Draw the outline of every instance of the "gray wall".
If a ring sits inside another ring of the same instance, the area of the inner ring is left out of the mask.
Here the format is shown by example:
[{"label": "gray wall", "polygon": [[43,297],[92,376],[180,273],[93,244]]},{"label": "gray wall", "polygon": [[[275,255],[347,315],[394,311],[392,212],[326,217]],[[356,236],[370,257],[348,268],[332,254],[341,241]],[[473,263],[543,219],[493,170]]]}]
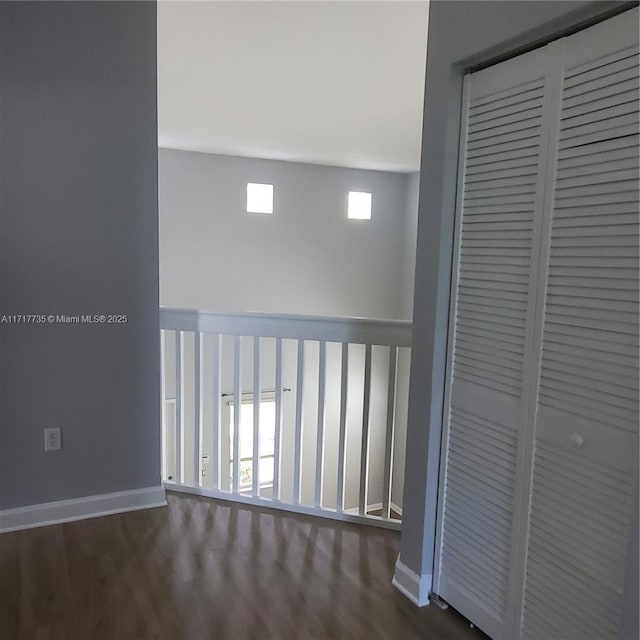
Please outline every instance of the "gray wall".
[{"label": "gray wall", "polygon": [[402,562],[418,575],[430,576],[432,572],[436,525],[436,511],[445,372],[453,229],[463,72],[469,67],[521,49],[546,38],[564,33],[569,29],[625,3],[609,2],[482,2],[447,2],[431,0],[429,17],[420,194],[417,240],[417,258],[414,303],[414,335],[411,371],[405,486],[412,489],[404,494],[403,529],[400,554]]},{"label": "gray wall", "polygon": [[[169,306],[226,312],[249,311],[409,319],[413,277],[407,282],[407,261],[412,263],[415,252],[415,214],[407,210],[412,175],[226,156],[162,149],[159,154],[160,252],[161,304]],[[274,185],[274,215],[246,213],[246,182],[266,182]],[[368,221],[346,219],[347,192],[362,190],[373,193],[372,219]],[[413,229],[413,243],[407,240]]]},{"label": "gray wall", "polygon": [[418,216],[420,177],[420,172],[407,175],[407,181],[405,207],[405,233],[404,242],[403,273],[402,277],[403,285],[402,311],[403,317],[411,319],[413,314],[413,302],[416,259],[416,243]]},{"label": "gray wall", "polygon": [[[156,87],[156,5],[151,2],[1,2],[0,7],[0,195],[0,301],[2,314],[127,314],[127,325],[0,325],[0,444],[0,508],[9,508],[160,484]],[[63,427],[63,450],[46,454],[43,449],[43,429],[47,426]]]}]

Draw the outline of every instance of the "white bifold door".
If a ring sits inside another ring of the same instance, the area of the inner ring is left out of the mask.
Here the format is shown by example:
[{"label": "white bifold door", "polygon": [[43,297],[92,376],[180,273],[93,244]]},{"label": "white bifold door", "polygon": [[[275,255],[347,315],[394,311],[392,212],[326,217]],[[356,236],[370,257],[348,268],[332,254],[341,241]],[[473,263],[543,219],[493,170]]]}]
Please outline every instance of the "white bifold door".
[{"label": "white bifold door", "polygon": [[570,640],[623,638],[625,587],[629,582],[628,550],[634,542],[630,529],[637,498],[638,440],[638,391],[639,147],[638,8],[562,39],[469,76],[465,80],[451,329],[434,591],[496,640]]}]

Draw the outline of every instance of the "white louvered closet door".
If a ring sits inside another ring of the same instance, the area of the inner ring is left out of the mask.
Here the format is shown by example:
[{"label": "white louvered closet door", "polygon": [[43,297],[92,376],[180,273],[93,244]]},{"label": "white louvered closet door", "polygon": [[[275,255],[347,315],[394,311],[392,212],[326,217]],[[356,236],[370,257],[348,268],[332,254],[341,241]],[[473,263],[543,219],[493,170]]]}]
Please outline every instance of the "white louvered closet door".
[{"label": "white louvered closet door", "polygon": [[638,474],[638,232],[638,8],[593,27],[466,77],[465,84],[446,407],[443,441],[434,590],[495,640],[613,640],[620,637],[629,531]]},{"label": "white louvered closet door", "polygon": [[560,80],[560,121],[552,145],[556,149],[551,217],[542,264],[547,267],[535,440],[522,635],[526,639],[605,640],[619,637],[631,512],[638,458],[638,256],[638,142],[639,124],[638,99],[638,10],[633,10],[563,40]]},{"label": "white louvered closet door", "polygon": [[526,390],[530,383],[526,368],[533,330],[538,244],[544,195],[544,169],[549,127],[545,113],[551,93],[547,77],[552,53],[546,48],[471,75],[466,80],[457,228],[458,241],[454,295],[455,334],[451,340],[447,422],[444,437],[435,591],[494,638],[511,639],[508,632],[511,622],[512,565],[517,548],[515,536],[520,516],[516,507],[522,440],[527,413]]}]

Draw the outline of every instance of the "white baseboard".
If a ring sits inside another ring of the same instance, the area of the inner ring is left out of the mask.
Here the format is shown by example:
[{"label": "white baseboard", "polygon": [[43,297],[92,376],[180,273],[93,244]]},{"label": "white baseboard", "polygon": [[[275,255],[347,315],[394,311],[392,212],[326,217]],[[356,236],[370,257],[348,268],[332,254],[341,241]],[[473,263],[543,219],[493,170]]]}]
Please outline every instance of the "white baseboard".
[{"label": "white baseboard", "polygon": [[[379,503],[375,503],[367,505],[367,512],[375,511],[377,510],[381,510],[383,506],[381,502],[377,502]],[[402,516],[402,508],[396,505],[395,503],[391,502],[390,506],[392,510],[398,514],[398,515]],[[345,510],[346,513],[357,514],[359,513],[359,509],[357,507],[355,508]]]},{"label": "white baseboard", "polygon": [[[382,509],[382,503],[375,503],[367,505],[366,511],[367,513],[378,510]],[[354,507],[356,508],[345,509],[345,513],[356,515],[359,514],[359,507]]]},{"label": "white baseboard", "polygon": [[81,498],[47,503],[5,510],[0,511],[0,533],[44,526],[125,512],[162,506],[166,506],[165,489],[161,486],[90,496]]},{"label": "white baseboard", "polygon": [[399,556],[395,565],[395,572],[392,583],[398,590],[417,606],[421,607],[429,604],[429,595],[432,584],[432,575],[428,574],[418,575],[401,562]]}]

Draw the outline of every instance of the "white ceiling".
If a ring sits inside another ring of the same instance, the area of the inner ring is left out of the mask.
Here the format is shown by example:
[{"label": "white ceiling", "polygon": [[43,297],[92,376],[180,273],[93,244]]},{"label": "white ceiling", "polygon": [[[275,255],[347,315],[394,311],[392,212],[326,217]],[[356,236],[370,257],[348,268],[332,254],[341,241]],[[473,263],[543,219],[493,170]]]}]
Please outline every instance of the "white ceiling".
[{"label": "white ceiling", "polygon": [[158,3],[159,141],[161,147],[393,171],[418,170],[421,138],[428,3],[419,1],[242,2],[238,1],[162,1]]}]

